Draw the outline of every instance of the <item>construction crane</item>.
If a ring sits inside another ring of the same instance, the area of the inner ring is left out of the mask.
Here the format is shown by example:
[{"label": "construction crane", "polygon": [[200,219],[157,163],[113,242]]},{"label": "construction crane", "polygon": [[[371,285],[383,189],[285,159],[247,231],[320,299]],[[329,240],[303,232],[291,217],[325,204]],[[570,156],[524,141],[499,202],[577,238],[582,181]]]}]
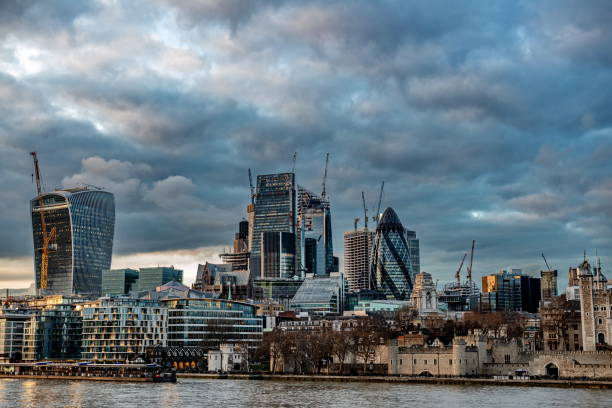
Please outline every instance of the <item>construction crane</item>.
[{"label": "construction crane", "polygon": [[473,261],[475,244],[475,240],[472,241],[470,260],[470,264],[467,271],[467,279],[468,283],[470,286],[471,288],[472,278],[472,273]]},{"label": "construction crane", "polygon": [[364,226],[367,231],[368,225],[368,220],[366,203],[365,198],[364,192],[362,190],[362,198],[364,214]]},{"label": "construction crane", "polygon": [[375,214],[377,225],[378,225],[380,217],[380,208],[382,200],[384,187],[384,181],[382,181],[381,187],[379,195],[379,199],[378,202],[376,216]]},{"label": "construction crane", "polygon": [[292,160],[292,168],[291,173],[295,173],[296,164],[297,156],[297,152],[294,152]]},{"label": "construction crane", "polygon": [[249,167],[248,171],[249,181],[250,186],[251,200],[252,204],[254,204],[255,190],[254,186],[253,185],[251,169]]},{"label": "construction crane", "polygon": [[322,185],[322,192],[321,197],[324,198],[326,197],[326,183],[328,171],[329,157],[329,153],[326,153],[326,158],[324,174]]},{"label": "construction crane", "polygon": [[33,159],[38,199],[38,211],[40,218],[42,234],[41,262],[40,269],[40,289],[46,289],[48,286],[48,271],[49,249],[52,246],[56,248],[55,242],[57,237],[56,227],[52,227],[50,232],[47,231],[47,226],[44,212],[43,193],[40,173],[39,164],[36,152],[30,152]]},{"label": "construction crane", "polygon": [[544,253],[541,254],[541,255],[544,260],[545,263],[548,271],[552,270],[551,269],[545,257]]},{"label": "construction crane", "polygon": [[465,252],[459,267],[457,271],[456,270],[455,278],[457,282],[457,284],[459,287],[461,283],[460,278],[460,273],[464,264],[464,262],[467,256],[467,252],[466,254]]},{"label": "construction crane", "polygon": [[361,219],[358,218],[354,218],[354,228],[356,232],[357,229],[359,220]]}]

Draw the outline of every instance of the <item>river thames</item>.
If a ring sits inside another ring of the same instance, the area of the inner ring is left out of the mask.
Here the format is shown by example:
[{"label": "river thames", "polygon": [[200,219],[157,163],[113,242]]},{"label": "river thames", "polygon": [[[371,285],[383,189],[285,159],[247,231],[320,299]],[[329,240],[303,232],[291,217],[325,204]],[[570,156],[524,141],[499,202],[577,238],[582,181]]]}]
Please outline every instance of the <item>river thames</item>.
[{"label": "river thames", "polygon": [[283,382],[263,381],[179,379],[178,384],[119,383],[88,381],[37,380],[23,379],[0,379],[0,407],[131,407],[244,407],[377,407],[389,406],[446,407],[450,408],[459,407],[516,408],[533,407],[612,407],[612,390],[602,390],[493,386],[468,386],[405,384],[316,382]]}]

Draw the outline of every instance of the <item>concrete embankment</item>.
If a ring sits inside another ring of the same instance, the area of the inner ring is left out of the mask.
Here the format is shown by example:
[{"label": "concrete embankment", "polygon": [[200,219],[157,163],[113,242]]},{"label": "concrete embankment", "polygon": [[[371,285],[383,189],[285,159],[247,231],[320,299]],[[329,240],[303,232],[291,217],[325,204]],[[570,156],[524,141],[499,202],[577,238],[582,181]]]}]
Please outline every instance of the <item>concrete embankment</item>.
[{"label": "concrete embankment", "polygon": [[456,377],[452,378],[389,376],[337,376],[315,375],[291,375],[269,374],[211,374],[181,373],[176,376],[182,378],[217,379],[242,380],[292,381],[308,381],[357,382],[402,383],[460,385],[473,385],[480,386],[484,385],[501,386],[555,387],[570,388],[612,389],[612,381],[572,380],[535,379],[527,380],[494,379],[488,378],[468,378]]}]

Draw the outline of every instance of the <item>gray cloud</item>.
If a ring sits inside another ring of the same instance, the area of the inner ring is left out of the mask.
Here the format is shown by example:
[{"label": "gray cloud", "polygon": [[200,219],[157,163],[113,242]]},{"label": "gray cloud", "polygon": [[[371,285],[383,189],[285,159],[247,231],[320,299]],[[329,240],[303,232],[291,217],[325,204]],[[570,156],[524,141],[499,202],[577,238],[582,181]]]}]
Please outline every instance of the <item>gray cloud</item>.
[{"label": "gray cloud", "polygon": [[0,260],[32,254],[28,207],[34,194],[28,151],[39,151],[47,188],[91,183],[114,192],[117,200],[116,254],[125,254],[227,246],[248,201],[247,167],[259,173],[289,170],[295,150],[299,183],[315,190],[320,189],[325,152],[332,154],[328,187],[333,203],[336,251],[342,253],[342,232],[352,227],[352,219],[361,213],[360,192],[365,189],[371,209],[381,179],[386,181],[385,205],[394,206],[405,224],[421,235],[423,267],[441,279],[449,279],[472,238],[478,241],[478,274],[513,265],[535,271],[542,250],[563,270],[577,262],[583,249],[599,248],[606,262],[612,262],[612,191],[611,136],[610,7],[607,2],[547,1],[528,4],[432,1],[335,1],[161,1],[153,2],[128,1],[106,2],[1,2],[0,7],[0,186],[7,196],[0,204],[1,239]]}]

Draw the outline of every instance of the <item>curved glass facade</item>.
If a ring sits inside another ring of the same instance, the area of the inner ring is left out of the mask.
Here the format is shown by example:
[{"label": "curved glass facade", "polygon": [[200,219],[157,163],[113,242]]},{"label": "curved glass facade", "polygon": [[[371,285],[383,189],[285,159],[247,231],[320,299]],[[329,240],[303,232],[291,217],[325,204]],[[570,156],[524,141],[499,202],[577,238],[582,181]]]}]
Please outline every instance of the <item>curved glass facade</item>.
[{"label": "curved glass facade", "polygon": [[390,299],[403,300],[409,299],[413,284],[412,279],[413,271],[409,248],[405,234],[405,230],[394,210],[390,207],[385,210],[377,227],[373,243],[370,270],[370,280],[371,288],[377,290]]},{"label": "curved glass facade", "polygon": [[108,192],[83,188],[48,193],[43,196],[43,204],[41,208],[38,198],[31,200],[31,208],[35,257],[35,279],[37,288],[40,288],[40,270],[43,242],[40,212],[43,210],[48,233],[55,227],[57,238],[49,244],[48,273],[46,294],[83,294],[99,295],[101,290],[101,281],[102,271],[110,269],[114,231],[115,215],[114,196]]}]

